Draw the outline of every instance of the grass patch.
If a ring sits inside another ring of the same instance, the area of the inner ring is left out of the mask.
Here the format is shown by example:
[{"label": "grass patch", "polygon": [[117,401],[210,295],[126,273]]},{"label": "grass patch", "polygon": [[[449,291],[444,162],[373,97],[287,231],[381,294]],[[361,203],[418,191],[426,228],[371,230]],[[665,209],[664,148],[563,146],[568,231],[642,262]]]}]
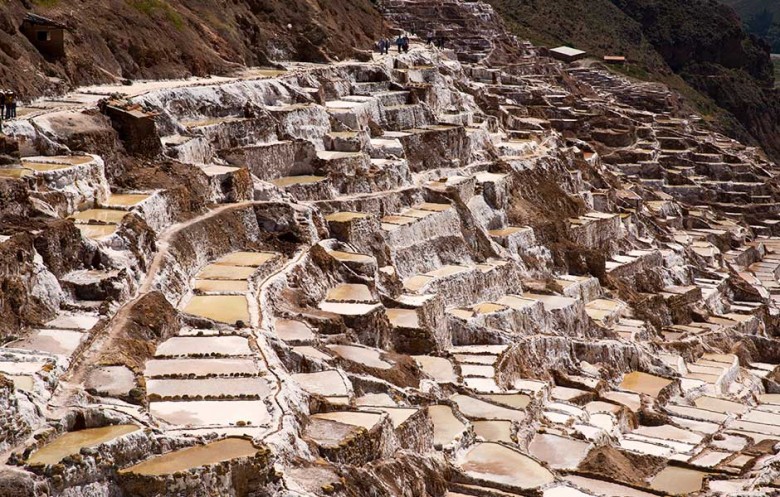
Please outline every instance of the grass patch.
[{"label": "grass patch", "polygon": [[[161,15],[178,30],[181,30],[184,26],[184,20],[180,14],[167,2],[163,0],[129,0],[129,4],[139,12],[148,16],[153,17]],[[58,0],[42,0],[45,1],[60,1]]]}]

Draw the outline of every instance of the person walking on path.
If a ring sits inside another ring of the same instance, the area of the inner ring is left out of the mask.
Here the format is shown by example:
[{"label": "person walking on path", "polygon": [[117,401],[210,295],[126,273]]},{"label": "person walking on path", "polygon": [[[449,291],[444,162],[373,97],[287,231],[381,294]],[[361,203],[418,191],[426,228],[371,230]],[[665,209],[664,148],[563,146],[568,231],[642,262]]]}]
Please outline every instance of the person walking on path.
[{"label": "person walking on path", "polygon": [[395,43],[396,43],[398,50],[398,54],[402,53],[403,43],[403,36],[401,35],[400,34],[397,38]]},{"label": "person walking on path", "polygon": [[5,98],[6,90],[2,89],[4,90],[0,90],[0,121],[2,121],[5,117]]},{"label": "person walking on path", "polygon": [[408,36],[404,35],[402,42],[403,42],[403,49],[405,53],[408,53],[409,49],[409,40]]}]

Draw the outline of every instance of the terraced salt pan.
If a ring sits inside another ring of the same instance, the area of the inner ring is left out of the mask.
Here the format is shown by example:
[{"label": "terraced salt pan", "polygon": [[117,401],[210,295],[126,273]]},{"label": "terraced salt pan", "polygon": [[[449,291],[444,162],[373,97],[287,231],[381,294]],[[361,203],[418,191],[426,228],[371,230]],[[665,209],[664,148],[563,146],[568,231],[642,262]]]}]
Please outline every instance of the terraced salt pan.
[{"label": "terraced salt pan", "polygon": [[466,430],[467,426],[456,417],[449,406],[445,405],[434,405],[428,407],[428,413],[433,424],[434,442],[435,446],[445,446],[451,443]]},{"label": "terraced salt pan", "polygon": [[248,323],[250,319],[246,297],[244,296],[222,295],[207,295],[205,296],[194,296],[184,308],[184,312],[193,315],[232,325],[238,321],[242,321]]},{"label": "terraced salt pan", "polygon": [[107,237],[112,235],[117,231],[117,226],[112,224],[95,225],[89,224],[77,224],[77,227],[83,236],[90,239],[95,239],[95,240]]},{"label": "terraced salt pan", "polygon": [[258,371],[254,360],[247,358],[226,358],[208,359],[210,358],[198,359],[188,358],[186,359],[159,359],[151,360],[146,362],[145,376],[149,377],[173,375],[191,375],[200,376],[242,374],[254,374]]},{"label": "terraced salt pan", "polygon": [[201,280],[246,280],[252,276],[255,272],[257,268],[244,266],[237,266],[214,263],[205,267],[196,275],[196,279]]},{"label": "terraced salt pan", "polygon": [[274,328],[277,336],[284,341],[308,341],[314,339],[314,334],[311,328],[306,323],[299,321],[284,319],[277,319],[274,323]]},{"label": "terraced salt pan", "polygon": [[521,422],[526,419],[526,414],[523,412],[503,407],[472,397],[465,395],[458,394],[451,397],[451,400],[457,404],[460,412],[465,416],[471,419],[496,420],[505,420]]},{"label": "terraced salt pan", "polygon": [[326,371],[311,373],[301,373],[291,375],[294,381],[305,391],[312,394],[316,394],[324,396],[348,396],[350,389],[341,374],[334,370],[328,370]]},{"label": "terraced salt pan", "polygon": [[143,202],[152,196],[151,195],[145,194],[111,194],[104,204],[107,207],[133,207]]},{"label": "terraced salt pan", "polygon": [[397,428],[405,422],[413,415],[419,411],[415,408],[389,407],[372,406],[370,409],[362,409],[368,411],[379,411],[385,413],[387,413],[392,423],[394,428]]},{"label": "terraced salt pan", "polygon": [[457,381],[457,377],[452,364],[448,359],[440,357],[428,356],[413,356],[413,357],[421,367],[422,371],[437,381],[446,383],[449,382],[453,383]]},{"label": "terraced salt pan", "polygon": [[263,401],[250,401],[233,400],[229,401],[172,401],[150,402],[149,407],[150,413],[155,417],[174,425],[189,426],[204,426],[219,425],[224,426],[237,423],[241,421],[250,422],[254,425],[262,425],[270,420],[270,416]]},{"label": "terraced salt pan", "polygon": [[377,301],[373,296],[370,290],[366,285],[358,284],[342,284],[328,290],[325,300],[333,302],[352,302],[373,303]]},{"label": "terraced salt pan", "polygon": [[87,447],[93,447],[109,441],[129,433],[139,430],[139,427],[135,425],[113,425],[104,427],[88,429],[66,433],[32,454],[28,460],[28,464],[44,464],[51,465],[59,463],[64,457],[79,453],[82,448]]},{"label": "terraced salt pan", "polygon": [[474,421],[473,423],[475,434],[487,441],[496,442],[514,443],[511,436],[512,432],[512,423],[509,421]]},{"label": "terraced salt pan", "polygon": [[281,188],[290,186],[299,185],[314,184],[320,182],[326,181],[327,177],[316,176],[310,175],[304,175],[300,176],[293,176],[280,178],[269,181],[276,186]]},{"label": "terraced salt pan", "polygon": [[390,308],[386,308],[386,314],[392,326],[399,328],[420,329],[419,317],[416,310],[412,309]]},{"label": "terraced salt pan", "polygon": [[702,489],[703,479],[707,474],[702,472],[685,468],[671,466],[667,466],[650,481],[650,487],[656,490],[667,493],[671,495],[685,495],[697,492]]},{"label": "terraced salt pan", "polygon": [[589,443],[548,433],[537,433],[532,440],[528,448],[529,453],[536,458],[547,463],[551,468],[558,469],[566,469],[571,470],[576,469],[585,458],[592,447]]},{"label": "terraced salt pan", "polygon": [[229,355],[248,355],[252,354],[247,338],[236,336],[218,336],[216,337],[172,337],[159,345],[156,352],[155,356],[175,356],[212,354]]},{"label": "terraced salt pan", "polygon": [[46,323],[46,327],[49,328],[73,330],[88,330],[96,325],[100,318],[96,316],[85,314],[62,314],[50,322]]},{"label": "terraced salt pan", "polygon": [[619,484],[601,480],[588,478],[576,475],[565,475],[563,479],[595,495],[607,497],[658,497],[657,494],[642,491]]},{"label": "terraced salt pan", "polygon": [[486,442],[476,444],[462,456],[459,462],[464,473],[473,478],[492,482],[522,489],[529,489],[536,488],[554,481],[554,477],[551,472],[529,457],[499,444]]},{"label": "terraced salt pan", "polygon": [[120,473],[130,473],[149,476],[167,475],[185,471],[190,469],[214,464],[238,458],[254,456],[258,451],[250,440],[239,438],[229,438],[200,446],[191,447],[152,458],[120,471]]},{"label": "terraced salt pan", "polygon": [[329,345],[328,348],[339,356],[347,360],[367,366],[367,367],[386,370],[393,368],[392,364],[380,358],[380,353],[376,350],[366,348],[347,345]]},{"label": "terraced salt pan", "polygon": [[333,358],[330,355],[326,354],[314,347],[310,346],[298,346],[291,348],[293,352],[300,354],[308,358],[323,361],[329,361]]},{"label": "terraced salt pan", "polygon": [[249,289],[248,281],[244,280],[208,280],[200,279],[195,281],[193,289],[198,292],[205,293],[228,293],[245,294]]},{"label": "terraced salt pan", "polygon": [[78,224],[80,223],[113,224],[119,224],[128,213],[128,211],[111,209],[98,209],[96,208],[78,212],[70,217]]},{"label": "terraced salt pan", "polygon": [[480,396],[487,400],[519,410],[525,409],[531,403],[531,397],[525,394],[490,394]]},{"label": "terraced salt pan", "polygon": [[77,331],[53,329],[34,330],[29,337],[8,344],[8,347],[43,352],[56,355],[71,356],[86,337],[86,334]]},{"label": "terraced salt pan", "polygon": [[492,366],[469,364],[461,364],[461,372],[462,376],[467,377],[495,378],[495,368]]},{"label": "terraced salt pan", "polygon": [[377,413],[353,411],[341,411],[339,412],[320,413],[309,416],[312,418],[319,419],[324,419],[354,426],[365,428],[366,430],[370,430],[380,422],[382,418],[382,415]]},{"label": "terraced salt pan", "polygon": [[360,316],[368,314],[382,307],[380,304],[349,303],[341,302],[330,302],[324,301],[319,304],[319,308],[324,311],[347,316]]},{"label": "terraced salt pan", "polygon": [[147,379],[147,395],[157,395],[163,398],[186,395],[192,396],[214,397],[223,395],[235,397],[241,395],[254,395],[262,397],[270,395],[272,391],[265,379],[249,377],[251,378],[211,378],[189,379]]},{"label": "terraced salt pan", "polygon": [[674,381],[646,373],[636,371],[625,375],[620,385],[620,389],[628,391],[648,395],[652,397],[657,397],[662,390],[670,385]]}]

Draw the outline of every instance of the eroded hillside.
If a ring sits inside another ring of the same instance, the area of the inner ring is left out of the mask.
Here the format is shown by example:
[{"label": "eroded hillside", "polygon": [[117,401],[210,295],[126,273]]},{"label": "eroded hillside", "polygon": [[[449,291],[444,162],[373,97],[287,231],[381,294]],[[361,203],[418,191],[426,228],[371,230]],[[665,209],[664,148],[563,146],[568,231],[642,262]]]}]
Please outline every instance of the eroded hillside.
[{"label": "eroded hillside", "polygon": [[759,150],[717,133],[667,86],[620,77],[592,59],[565,65],[510,34],[486,2],[395,0],[382,5],[385,21],[396,29],[430,33],[447,40],[443,50],[413,38],[409,52],[327,64],[289,62],[275,69],[247,69],[231,76],[88,87],[20,109],[20,118],[3,123],[0,157],[0,495],[31,497],[229,496],[448,497],[752,496],[777,494],[780,483],[778,294],[780,290],[779,170]]}]

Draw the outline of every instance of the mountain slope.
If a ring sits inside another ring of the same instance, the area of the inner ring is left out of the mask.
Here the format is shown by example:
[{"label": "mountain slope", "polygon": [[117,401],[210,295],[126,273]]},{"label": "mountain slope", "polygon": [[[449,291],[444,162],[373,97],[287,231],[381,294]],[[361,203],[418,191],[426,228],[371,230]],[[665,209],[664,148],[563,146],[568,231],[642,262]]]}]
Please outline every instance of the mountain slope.
[{"label": "mountain slope", "polygon": [[[318,62],[352,55],[356,48],[367,49],[383,29],[383,20],[369,0],[247,0],[243,1],[197,0],[0,0],[0,86],[13,88],[23,96],[32,96],[70,86],[138,78],[166,78],[223,73],[237,66],[267,64],[272,60],[294,59]],[[18,30],[27,11],[51,18],[67,26],[65,60],[46,61]]]},{"label": "mountain slope", "polygon": [[709,117],[722,129],[735,137],[761,145],[773,158],[780,158],[780,97],[773,87],[773,70],[767,45],[744,31],[739,18],[732,9],[713,0],[562,0],[555,2],[540,0],[488,0],[504,16],[519,35],[546,44],[568,44],[582,48],[597,56],[622,53],[632,61],[631,75],[667,83],[691,99],[701,112]]},{"label": "mountain slope", "polygon": [[726,4],[730,6],[739,13],[747,28],[751,33],[764,39],[771,45],[773,53],[780,53],[780,3],[775,0],[721,0]]}]

